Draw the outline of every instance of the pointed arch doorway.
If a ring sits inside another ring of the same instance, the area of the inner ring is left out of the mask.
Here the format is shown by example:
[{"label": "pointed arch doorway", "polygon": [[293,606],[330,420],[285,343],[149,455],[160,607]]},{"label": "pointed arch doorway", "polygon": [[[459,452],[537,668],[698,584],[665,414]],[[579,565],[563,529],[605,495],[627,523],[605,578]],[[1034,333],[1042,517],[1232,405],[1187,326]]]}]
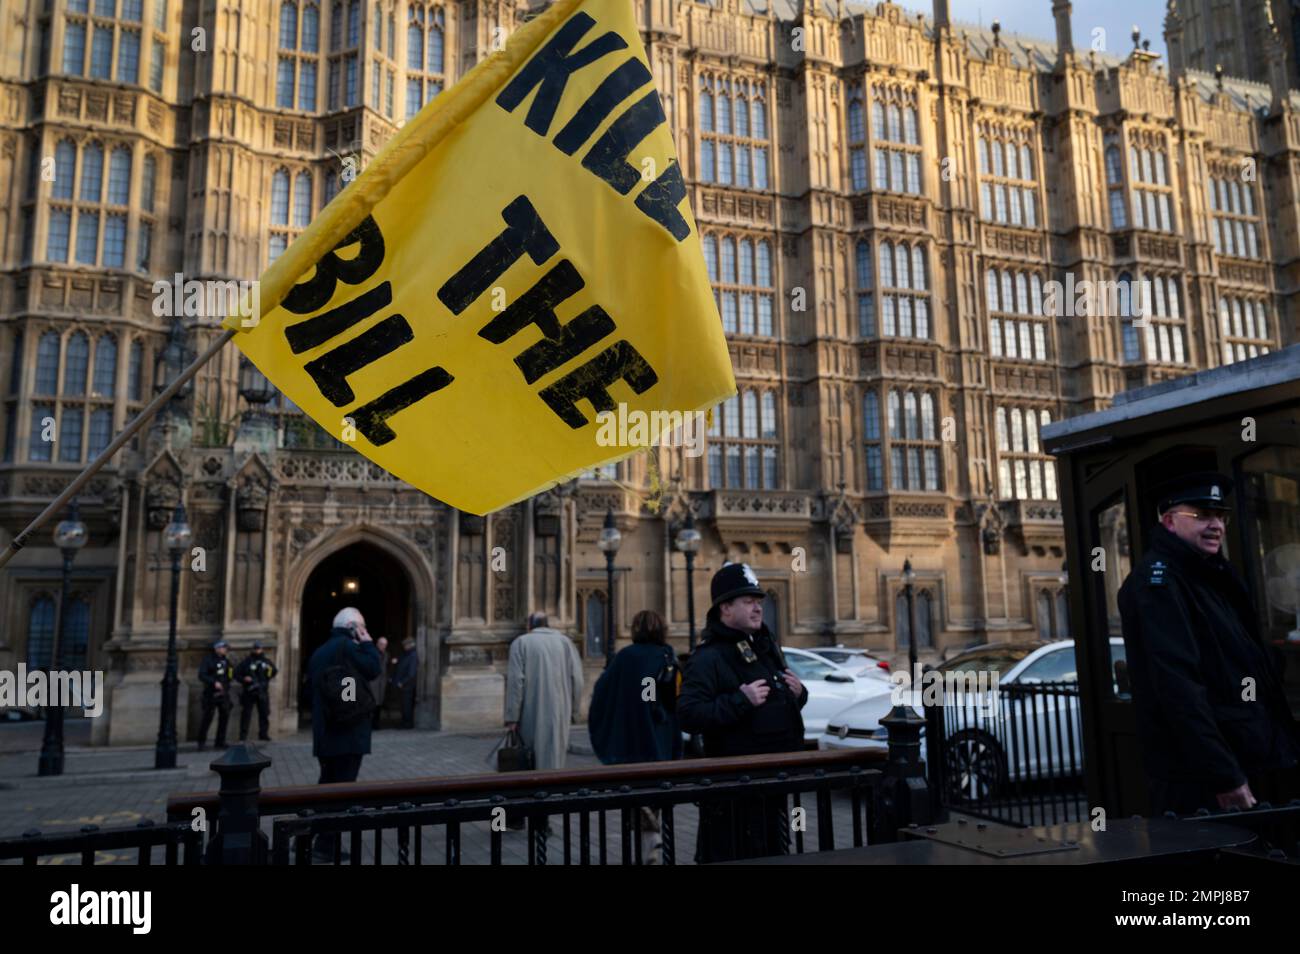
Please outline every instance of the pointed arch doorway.
[{"label": "pointed arch doorway", "polygon": [[312,653],[328,639],[333,618],[339,610],[349,606],[356,607],[366,620],[367,629],[373,638],[388,637],[387,657],[400,657],[402,640],[416,635],[413,608],[412,580],[401,562],[380,546],[364,541],[350,544],[325,557],[311,572],[304,586],[300,612],[299,643],[300,676],[298,701],[299,727],[308,727],[311,722],[310,690],[304,676]]}]

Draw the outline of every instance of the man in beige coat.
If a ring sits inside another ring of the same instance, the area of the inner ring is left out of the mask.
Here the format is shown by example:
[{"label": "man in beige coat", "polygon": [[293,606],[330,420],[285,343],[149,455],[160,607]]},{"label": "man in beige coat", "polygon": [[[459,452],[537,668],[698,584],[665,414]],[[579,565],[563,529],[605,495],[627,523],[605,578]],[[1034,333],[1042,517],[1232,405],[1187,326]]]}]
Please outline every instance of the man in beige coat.
[{"label": "man in beige coat", "polygon": [[536,769],[564,768],[571,724],[579,708],[584,682],[582,663],[571,638],[548,626],[547,616],[540,613],[529,614],[526,632],[514,640],[510,646],[505,705],[505,725],[518,730],[525,745],[534,749]]}]

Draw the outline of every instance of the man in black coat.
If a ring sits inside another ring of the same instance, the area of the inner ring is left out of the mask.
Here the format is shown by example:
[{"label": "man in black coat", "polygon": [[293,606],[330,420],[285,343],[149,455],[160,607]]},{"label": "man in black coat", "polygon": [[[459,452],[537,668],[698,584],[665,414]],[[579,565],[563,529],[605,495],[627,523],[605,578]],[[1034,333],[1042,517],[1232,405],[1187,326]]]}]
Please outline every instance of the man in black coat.
[{"label": "man in black coat", "polygon": [[1289,710],[1273,659],[1263,642],[1248,591],[1222,553],[1231,480],[1220,473],[1192,473],[1162,487],[1158,506],[1160,525],[1155,528],[1151,548],[1121,587],[1119,601],[1128,666],[1153,813],[1250,808],[1259,798],[1288,797],[1282,772],[1295,767],[1300,750],[1300,734]]},{"label": "man in black coat", "polygon": [[[726,564],[715,574],[711,583],[712,600],[701,642],[690,659],[678,703],[678,714],[684,731],[703,734],[705,756],[716,757],[799,751],[803,746],[804,729],[801,712],[809,693],[783,659],[781,649],[762,620],[764,593],[748,564]],[[723,803],[702,801],[698,861],[716,861],[783,853],[780,812],[742,801],[733,808],[740,814],[739,839],[728,817],[730,806]]]},{"label": "man in black coat", "polygon": [[403,642],[404,652],[395,669],[392,679],[394,685],[400,692],[401,716],[400,728],[411,729],[415,728],[414,715],[418,670],[418,658],[415,639],[408,636]]},{"label": "man in black coat", "polygon": [[228,721],[232,706],[231,689],[234,674],[232,665],[227,658],[228,646],[225,640],[218,640],[213,645],[212,651],[201,662],[198,675],[204,688],[202,698],[201,719],[199,728],[198,747],[200,751],[205,750],[207,733],[215,713],[218,719],[215,740],[215,749],[227,749],[226,736]]},{"label": "man in black coat", "polygon": [[360,611],[350,607],[339,611],[335,618],[329,639],[313,653],[308,665],[308,676],[312,691],[313,754],[320,764],[319,784],[356,781],[364,754],[369,754],[371,746],[371,720],[369,712],[348,726],[333,726],[327,720],[325,701],[316,685],[317,674],[336,665],[345,665],[360,677],[355,689],[358,693],[370,691],[363,681],[373,679],[381,670],[381,661]]},{"label": "man in black coat", "polygon": [[235,679],[241,687],[240,741],[246,741],[254,705],[258,713],[258,740],[269,741],[269,683],[278,670],[265,654],[261,641],[254,641],[250,655],[243,660],[235,670]]}]

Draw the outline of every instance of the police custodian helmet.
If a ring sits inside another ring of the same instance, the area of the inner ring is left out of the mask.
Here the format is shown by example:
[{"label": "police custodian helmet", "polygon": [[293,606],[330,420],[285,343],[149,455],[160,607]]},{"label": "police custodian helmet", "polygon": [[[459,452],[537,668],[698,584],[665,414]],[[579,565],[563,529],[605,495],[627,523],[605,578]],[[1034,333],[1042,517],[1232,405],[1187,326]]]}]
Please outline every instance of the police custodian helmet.
[{"label": "police custodian helmet", "polygon": [[1195,472],[1180,476],[1161,485],[1158,489],[1158,513],[1163,514],[1177,505],[1188,505],[1210,510],[1226,511],[1231,509],[1225,498],[1233,491],[1233,481],[1225,475],[1217,472]]},{"label": "police custodian helmet", "polygon": [[715,573],[711,582],[712,607],[716,607],[725,602],[744,596],[765,597],[765,592],[758,586],[759,582],[753,571],[747,564],[728,563]]}]

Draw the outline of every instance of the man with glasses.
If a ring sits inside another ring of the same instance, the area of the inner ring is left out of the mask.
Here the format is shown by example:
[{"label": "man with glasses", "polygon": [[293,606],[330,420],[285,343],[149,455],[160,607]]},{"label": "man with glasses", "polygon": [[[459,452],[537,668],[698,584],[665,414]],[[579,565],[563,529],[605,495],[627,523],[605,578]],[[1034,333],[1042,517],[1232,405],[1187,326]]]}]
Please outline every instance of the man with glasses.
[{"label": "man with glasses", "polygon": [[1120,588],[1119,605],[1138,728],[1154,814],[1252,808],[1258,801],[1290,796],[1300,742],[1270,651],[1264,646],[1248,590],[1222,553],[1229,514],[1226,498],[1233,488],[1230,478],[1218,473],[1189,473],[1161,487],[1158,499],[1159,525],[1154,529],[1150,549]]}]

